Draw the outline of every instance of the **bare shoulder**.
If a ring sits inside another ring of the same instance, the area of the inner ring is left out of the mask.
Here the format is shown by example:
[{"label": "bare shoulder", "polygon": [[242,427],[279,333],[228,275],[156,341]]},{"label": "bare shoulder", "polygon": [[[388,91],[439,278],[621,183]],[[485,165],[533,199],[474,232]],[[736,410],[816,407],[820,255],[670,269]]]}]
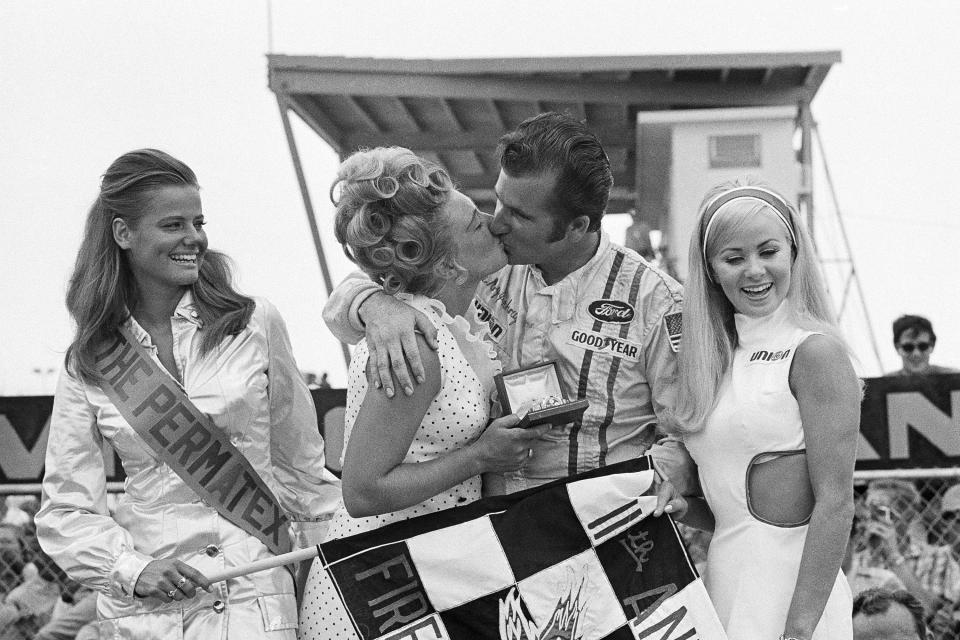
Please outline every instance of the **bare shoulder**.
[{"label": "bare shoulder", "polygon": [[797,348],[790,371],[790,385],[795,393],[799,390],[813,390],[818,395],[859,390],[859,383],[845,346],[840,340],[832,336],[820,334],[815,334],[806,338]]},{"label": "bare shoulder", "polygon": [[809,336],[798,345],[794,361],[802,365],[816,365],[821,364],[826,365],[843,362],[849,363],[849,358],[845,346],[835,337],[823,334],[814,334]]}]

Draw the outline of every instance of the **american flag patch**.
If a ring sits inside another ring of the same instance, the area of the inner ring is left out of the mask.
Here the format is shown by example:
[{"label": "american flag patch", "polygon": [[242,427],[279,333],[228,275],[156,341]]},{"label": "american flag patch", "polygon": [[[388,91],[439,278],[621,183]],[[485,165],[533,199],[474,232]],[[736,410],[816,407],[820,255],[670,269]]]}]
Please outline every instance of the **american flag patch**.
[{"label": "american flag patch", "polygon": [[682,334],[682,312],[675,312],[664,316],[663,320],[669,339],[670,345],[673,351],[677,353],[679,348]]}]

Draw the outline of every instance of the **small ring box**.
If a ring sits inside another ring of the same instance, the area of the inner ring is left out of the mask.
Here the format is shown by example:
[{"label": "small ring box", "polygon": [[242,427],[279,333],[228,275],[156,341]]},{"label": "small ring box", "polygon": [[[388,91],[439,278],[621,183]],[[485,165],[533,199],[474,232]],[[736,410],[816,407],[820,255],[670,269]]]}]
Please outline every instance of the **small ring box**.
[{"label": "small ring box", "polygon": [[519,427],[527,427],[547,423],[557,426],[569,423],[579,418],[590,404],[587,400],[570,400],[566,398],[559,382],[559,371],[555,361],[547,361],[542,363],[496,375],[495,381],[504,415],[517,412],[522,416]]}]

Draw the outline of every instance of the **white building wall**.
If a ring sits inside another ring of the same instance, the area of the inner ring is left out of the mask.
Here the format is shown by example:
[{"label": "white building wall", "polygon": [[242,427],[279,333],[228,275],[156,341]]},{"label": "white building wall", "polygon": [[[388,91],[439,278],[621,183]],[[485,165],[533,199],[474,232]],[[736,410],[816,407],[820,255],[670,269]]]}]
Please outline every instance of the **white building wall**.
[{"label": "white building wall", "polygon": [[[796,113],[794,108],[775,107],[771,108],[658,112],[641,112],[638,116],[638,127],[648,122],[672,123],[671,162],[669,197],[669,216],[664,233],[664,239],[674,260],[677,272],[682,280],[686,278],[688,249],[699,206],[705,193],[716,184],[745,175],[753,176],[765,182],[783,194],[787,199],[796,205],[800,183],[800,168],[793,145]],[[710,155],[710,137],[729,135],[760,135],[760,166],[711,168]]]}]

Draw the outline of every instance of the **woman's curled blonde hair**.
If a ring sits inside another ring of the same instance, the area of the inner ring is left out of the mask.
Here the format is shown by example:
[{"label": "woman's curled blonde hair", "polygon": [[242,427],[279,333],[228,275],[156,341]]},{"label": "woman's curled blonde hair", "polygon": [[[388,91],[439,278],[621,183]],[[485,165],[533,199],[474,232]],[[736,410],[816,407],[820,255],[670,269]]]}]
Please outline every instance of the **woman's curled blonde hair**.
[{"label": "woman's curled blonde hair", "polygon": [[451,178],[443,168],[402,147],[380,147],[356,152],[343,161],[331,189],[331,199],[336,206],[335,233],[347,256],[390,294],[402,292],[432,295],[450,278],[466,272],[456,264],[449,226],[439,214],[454,188]]}]

